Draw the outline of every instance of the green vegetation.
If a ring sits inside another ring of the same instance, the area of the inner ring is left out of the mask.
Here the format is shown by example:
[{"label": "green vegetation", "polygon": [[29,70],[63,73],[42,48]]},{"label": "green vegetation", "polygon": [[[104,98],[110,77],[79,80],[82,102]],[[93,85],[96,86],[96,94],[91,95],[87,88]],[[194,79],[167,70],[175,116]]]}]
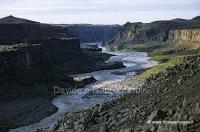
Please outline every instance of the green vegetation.
[{"label": "green vegetation", "polygon": [[160,44],[156,44],[146,43],[145,44],[133,45],[127,47],[122,50],[125,51],[133,51],[146,52],[150,52],[154,51],[154,50],[162,47],[164,45]]},{"label": "green vegetation", "polygon": [[149,77],[158,73],[162,70],[169,67],[172,67],[178,64],[182,63],[182,59],[180,59],[184,56],[190,55],[199,54],[200,49],[188,50],[182,49],[178,49],[174,47],[164,43],[159,43],[161,44],[155,43],[144,43],[146,44],[134,45],[129,46],[126,48],[122,50],[125,51],[135,51],[144,52],[148,52],[150,57],[154,60],[158,62],[158,65],[147,70],[143,73],[145,76]]},{"label": "green vegetation", "polygon": [[161,63],[156,66],[149,69],[143,73],[146,77],[149,77],[158,73],[162,70],[166,68],[175,66],[176,65],[181,63],[182,62],[181,59],[180,59],[177,57],[173,58],[171,58],[171,59],[164,63]]}]

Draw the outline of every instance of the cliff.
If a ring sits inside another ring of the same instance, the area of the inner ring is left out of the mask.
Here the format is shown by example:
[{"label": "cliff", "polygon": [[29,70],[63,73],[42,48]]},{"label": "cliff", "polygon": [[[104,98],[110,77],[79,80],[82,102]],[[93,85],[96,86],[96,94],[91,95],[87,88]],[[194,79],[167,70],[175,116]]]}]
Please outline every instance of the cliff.
[{"label": "cliff", "polygon": [[6,73],[6,69],[10,70],[10,69],[14,70],[15,68],[19,70],[19,69],[23,68],[27,69],[31,68],[31,66],[41,65],[46,63],[51,60],[54,55],[58,56],[63,53],[63,54],[66,53],[67,54],[71,52],[80,52],[80,47],[79,40],[75,38],[71,38],[71,39],[62,40],[56,39],[43,40],[42,44],[18,44],[10,46],[11,45],[0,45],[0,70],[1,68],[0,72],[2,71]]},{"label": "cliff", "polygon": [[56,25],[59,26],[65,27],[65,29],[71,33],[75,36],[76,36],[80,39],[81,43],[89,43],[102,42],[106,42],[110,40],[115,36],[118,31],[120,27],[119,25],[96,25],[82,24],[76,25]]},{"label": "cliff", "polygon": [[[46,97],[53,97],[53,86],[60,83],[73,84],[73,81],[68,79],[64,74],[64,70],[61,69],[66,69],[66,72],[71,70],[70,67],[72,65],[76,66],[76,64],[70,61],[77,59],[78,56],[82,55],[80,48],[80,44],[78,39],[74,38],[75,39],[66,39],[68,40],[53,39],[39,41],[43,43],[33,44],[26,44],[4,45],[0,45],[1,50],[0,53],[0,79],[1,83],[0,90],[1,90],[0,94],[1,102],[5,102],[13,100],[18,98],[37,97],[41,96]],[[95,60],[93,59],[89,59],[90,61]]]},{"label": "cliff", "polygon": [[169,38],[168,40],[169,42],[174,44],[175,46],[189,49],[196,49],[200,48],[200,29],[185,29],[181,30],[171,30],[169,33]]},{"label": "cliff", "polygon": [[109,48],[112,50],[117,50],[125,48],[130,45],[139,44],[145,43],[158,41],[159,42],[167,41],[168,39],[170,30],[187,29],[193,29],[200,28],[200,21],[197,17],[190,20],[179,19],[175,19],[168,21],[157,21],[150,23],[129,23],[131,22],[126,23],[123,27],[122,26],[118,33],[114,38],[115,39],[111,40],[108,44],[106,44],[108,48]]}]

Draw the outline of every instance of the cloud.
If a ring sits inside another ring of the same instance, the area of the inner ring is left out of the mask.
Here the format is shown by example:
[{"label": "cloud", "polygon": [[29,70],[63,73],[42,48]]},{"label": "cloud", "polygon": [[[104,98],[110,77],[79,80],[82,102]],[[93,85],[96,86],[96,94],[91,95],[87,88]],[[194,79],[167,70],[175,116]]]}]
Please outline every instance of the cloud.
[{"label": "cloud", "polygon": [[[97,19],[100,23],[111,23],[111,21],[114,23],[121,23],[126,19],[126,21],[131,21],[130,19],[137,16],[142,21],[147,21],[156,19],[161,18],[162,14],[165,14],[167,20],[171,16],[175,16],[174,14],[180,14],[184,12],[184,16],[193,17],[194,14],[199,15],[197,12],[200,11],[200,4],[199,0],[143,0],[137,1],[139,0],[33,0],[7,0],[5,1],[0,1],[0,16],[4,16],[12,14],[18,16],[27,17],[27,16],[31,19],[38,19],[42,16],[49,16],[44,20],[51,22],[60,22],[60,23],[64,21],[64,19],[59,18],[65,16],[66,20],[72,22],[76,22],[80,21],[80,23],[84,21],[86,23],[88,17],[88,24],[90,19],[91,18],[95,19],[95,23],[97,23]],[[112,18],[114,15],[116,20],[108,20],[108,18]],[[147,17],[147,15],[152,15],[152,17]],[[59,19],[53,19],[54,16]],[[145,19],[141,19],[142,16]],[[159,14],[156,12],[160,12]]]}]

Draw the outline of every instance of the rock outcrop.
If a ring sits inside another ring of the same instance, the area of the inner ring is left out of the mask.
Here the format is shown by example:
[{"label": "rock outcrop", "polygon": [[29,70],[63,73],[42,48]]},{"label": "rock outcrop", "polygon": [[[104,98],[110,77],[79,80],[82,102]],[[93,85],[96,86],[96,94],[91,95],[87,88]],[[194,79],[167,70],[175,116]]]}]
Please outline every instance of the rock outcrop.
[{"label": "rock outcrop", "polygon": [[5,75],[9,71],[13,70],[13,72],[19,72],[26,69],[29,70],[33,68],[36,68],[36,66],[40,66],[50,63],[48,62],[56,61],[52,59],[54,58],[66,55],[70,55],[70,53],[80,52],[80,47],[79,40],[75,38],[73,39],[67,39],[63,40],[57,39],[51,39],[39,41],[43,43],[39,44],[18,44],[10,46],[11,45],[0,45],[1,50],[0,53],[0,73],[5,73]]},{"label": "rock outcrop", "polygon": [[130,45],[146,43],[158,41],[159,42],[167,41],[170,33],[169,34],[170,30],[187,29],[193,29],[200,28],[200,21],[197,16],[196,18],[189,20],[179,19],[175,19],[168,21],[157,21],[150,23],[129,23],[131,22],[126,23],[123,27],[122,26],[118,33],[113,40],[112,40],[107,44],[106,44],[109,49],[112,50],[117,50],[125,48]]},{"label": "rock outcrop", "polygon": [[195,49],[200,48],[200,29],[185,29],[181,30],[173,30],[169,32],[169,38],[168,40],[170,44],[171,42],[174,43],[175,46],[189,49]]}]

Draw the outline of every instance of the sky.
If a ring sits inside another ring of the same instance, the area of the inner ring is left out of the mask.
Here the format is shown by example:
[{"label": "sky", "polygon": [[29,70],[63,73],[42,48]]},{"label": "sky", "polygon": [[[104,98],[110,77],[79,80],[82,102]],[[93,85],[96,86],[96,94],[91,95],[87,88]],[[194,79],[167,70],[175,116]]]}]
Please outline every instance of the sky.
[{"label": "sky", "polygon": [[6,16],[11,15],[18,17],[29,19],[37,21],[44,23],[65,24],[82,24],[86,23],[91,24],[123,24],[127,22],[127,21],[132,22],[149,22],[159,20],[167,20],[171,19],[178,18],[190,19],[196,16],[200,15],[200,0],[0,0],[0,16],[1,18]]}]

